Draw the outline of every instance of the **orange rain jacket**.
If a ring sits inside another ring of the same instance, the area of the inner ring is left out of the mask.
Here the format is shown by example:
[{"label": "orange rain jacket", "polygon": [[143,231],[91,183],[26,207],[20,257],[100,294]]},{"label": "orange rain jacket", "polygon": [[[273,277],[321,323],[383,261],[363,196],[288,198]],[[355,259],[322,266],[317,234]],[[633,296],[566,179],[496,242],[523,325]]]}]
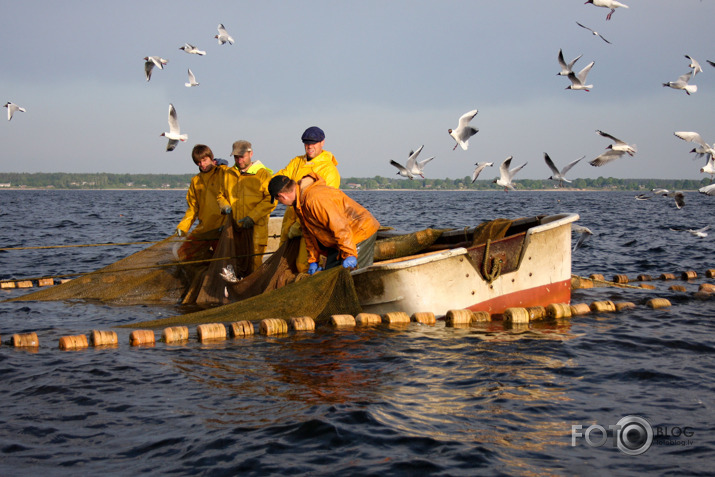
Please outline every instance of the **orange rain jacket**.
[{"label": "orange rain jacket", "polygon": [[267,188],[271,177],[270,171],[266,167],[259,168],[253,173],[242,173],[235,167],[230,167],[224,173],[223,187],[217,197],[219,209],[231,205],[233,218],[237,222],[247,216],[254,220],[253,232],[254,254],[254,271],[261,264],[268,240],[268,226],[269,216],[277,204],[271,204],[270,195]]},{"label": "orange rain jacket", "polygon": [[217,201],[217,197],[223,185],[223,174],[226,167],[220,166],[214,166],[208,173],[201,172],[192,178],[186,197],[188,207],[185,215],[177,227],[187,234],[194,220],[198,219],[198,224],[193,232],[194,234],[211,231],[222,226],[225,220],[225,216],[221,214],[221,210]]},{"label": "orange rain jacket", "polygon": [[306,175],[309,179],[299,181],[296,191],[296,200],[294,208],[300,219],[308,253],[308,262],[318,262],[321,243],[325,247],[339,249],[341,260],[351,256],[357,257],[357,244],[367,239],[377,232],[379,228],[379,223],[370,212],[340,190],[327,186],[325,180],[314,173]]}]

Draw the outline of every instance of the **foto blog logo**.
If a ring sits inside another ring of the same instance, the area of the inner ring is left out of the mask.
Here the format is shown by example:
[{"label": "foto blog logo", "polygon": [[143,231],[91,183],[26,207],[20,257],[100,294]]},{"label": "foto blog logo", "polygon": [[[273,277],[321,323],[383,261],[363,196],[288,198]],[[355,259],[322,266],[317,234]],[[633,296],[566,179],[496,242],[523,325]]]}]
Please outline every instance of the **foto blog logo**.
[{"label": "foto blog logo", "polygon": [[[612,432],[614,442],[614,446],[624,453],[633,456],[642,454],[648,450],[653,442],[653,429],[647,420],[641,417],[629,415],[622,418],[614,425],[608,425],[608,429]],[[583,438],[588,445],[592,447],[601,447],[608,441],[608,433],[605,427],[598,424],[594,424],[583,430],[583,425],[572,425],[571,440],[571,446],[577,446],[577,438]]]}]

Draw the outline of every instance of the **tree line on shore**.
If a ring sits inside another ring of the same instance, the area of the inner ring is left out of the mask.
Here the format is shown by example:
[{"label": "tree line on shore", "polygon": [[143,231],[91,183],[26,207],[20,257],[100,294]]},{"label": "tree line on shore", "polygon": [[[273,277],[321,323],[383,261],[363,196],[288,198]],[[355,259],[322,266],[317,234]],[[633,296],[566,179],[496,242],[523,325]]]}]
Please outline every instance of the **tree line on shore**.
[{"label": "tree line on shore", "polygon": [[[190,181],[194,174],[121,174],[99,173],[0,173],[0,188],[92,189],[187,189]],[[477,180],[473,184],[468,176],[455,179],[401,179],[376,176],[371,178],[343,177],[341,181],[341,189],[382,190],[399,189],[422,190],[497,190],[501,188],[489,180]],[[564,190],[618,190],[645,191],[655,188],[664,188],[672,190],[695,190],[709,184],[710,180],[706,178],[700,180],[684,179],[630,179],[598,177],[594,179],[575,179],[569,184],[564,184]],[[515,181],[517,189],[526,190],[535,190],[554,189],[559,184],[547,179],[541,180],[524,179]]]}]

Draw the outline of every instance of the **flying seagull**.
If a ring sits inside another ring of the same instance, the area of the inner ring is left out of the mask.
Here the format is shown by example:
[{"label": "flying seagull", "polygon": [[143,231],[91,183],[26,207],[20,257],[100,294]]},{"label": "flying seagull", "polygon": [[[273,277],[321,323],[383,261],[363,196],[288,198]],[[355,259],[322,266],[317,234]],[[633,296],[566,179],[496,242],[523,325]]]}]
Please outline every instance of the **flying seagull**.
[{"label": "flying seagull", "polygon": [[593,235],[592,231],[586,227],[582,226],[572,223],[572,233],[578,234],[579,236],[573,248],[573,252],[574,251],[581,247],[584,242],[589,236]]},{"label": "flying seagull", "polygon": [[145,65],[144,67],[146,79],[149,82],[152,74],[152,71],[155,66],[161,69],[168,63],[168,60],[162,58],[158,56],[148,56],[143,58],[145,61]]},{"label": "flying seagull", "polygon": [[600,130],[596,130],[597,133],[602,136],[614,141],[614,144],[607,146],[607,149],[610,149],[624,153],[626,153],[632,156],[637,152],[635,144],[631,146],[625,142],[611,135]]},{"label": "flying seagull", "polygon": [[472,183],[474,183],[484,168],[493,166],[493,162],[479,162],[474,164],[477,166],[473,172],[472,177]]},{"label": "flying seagull", "polygon": [[606,20],[610,20],[612,15],[615,11],[616,8],[621,7],[628,9],[629,7],[624,4],[614,0],[587,0],[584,4],[593,4],[594,6],[608,8],[611,10],[606,16]]},{"label": "flying seagull", "polygon": [[455,129],[448,129],[448,133],[455,139],[456,143],[453,149],[454,151],[459,145],[464,150],[468,150],[468,142],[470,137],[476,134],[479,130],[476,128],[469,126],[469,122],[478,114],[478,110],[476,109],[463,114],[459,119],[458,127]]},{"label": "flying seagull", "polygon": [[7,108],[8,117],[8,121],[10,121],[16,111],[25,112],[25,108],[19,106],[11,102],[8,102],[3,106]]},{"label": "flying seagull", "polygon": [[711,184],[703,187],[698,190],[698,192],[706,195],[715,196],[715,184]]},{"label": "flying seagull", "polygon": [[701,168],[700,171],[702,173],[706,173],[710,175],[711,177],[711,181],[712,183],[714,176],[715,178],[715,159],[711,155],[706,164],[706,165]]},{"label": "flying seagull", "polygon": [[711,226],[707,225],[699,229],[678,229],[670,228],[670,230],[675,231],[684,231],[688,232],[694,236],[701,238],[707,237],[708,236],[707,229],[708,231],[710,227]]},{"label": "flying seagull", "polygon": [[513,156],[508,156],[502,163],[500,167],[500,177],[493,180],[493,183],[503,187],[506,192],[510,189],[515,190],[514,183],[513,185],[512,179],[516,173],[524,167],[527,163],[521,165],[512,169],[509,169]]},{"label": "flying seagull", "polygon": [[690,60],[690,62],[689,67],[692,68],[693,77],[698,73],[703,71],[701,66],[698,61],[693,58],[689,55],[683,55]]},{"label": "flying seagull", "polygon": [[595,63],[595,61],[593,61],[576,74],[573,72],[571,72],[567,75],[572,84],[566,87],[566,89],[577,90],[584,90],[588,92],[594,86],[591,84],[586,84],[586,79],[591,69]]},{"label": "flying seagull", "polygon": [[592,34],[600,38],[604,41],[609,44],[611,44],[611,42],[606,39],[596,31],[578,22],[576,22],[579,26],[592,32]]},{"label": "flying seagull", "polygon": [[222,45],[228,42],[231,46],[234,42],[234,39],[229,35],[225,28],[223,24],[219,24],[217,28],[218,30],[218,35],[215,35],[214,39],[215,37],[218,41],[218,45]]},{"label": "flying seagull", "polygon": [[660,195],[666,197],[674,198],[676,205],[676,209],[680,209],[685,205],[684,194],[682,191],[670,191],[666,189],[652,189],[652,192],[657,195]]},{"label": "flying seagull", "polygon": [[556,74],[562,76],[567,76],[573,72],[573,66],[576,62],[583,55],[580,55],[567,64],[565,61],[563,55],[562,49],[560,49],[557,59],[562,71]]},{"label": "flying seagull", "polygon": [[418,175],[424,178],[423,174],[425,165],[429,162],[434,159],[434,157],[430,157],[422,161],[417,161],[417,158],[425,145],[421,145],[416,151],[410,151],[408,159],[406,165],[406,169],[414,176]]},{"label": "flying seagull", "polygon": [[206,51],[199,50],[196,46],[186,43],[185,44],[185,45],[179,48],[187,53],[192,54],[196,54],[202,56],[206,54]]},{"label": "flying seagull", "polygon": [[675,89],[683,90],[689,95],[693,93],[697,92],[697,85],[690,85],[689,82],[693,74],[692,70],[687,73],[680,76],[676,81],[664,83],[663,84],[664,87],[669,87]]},{"label": "flying seagull", "polygon": [[172,103],[171,105],[170,103],[168,115],[169,132],[165,132],[160,135],[168,138],[168,141],[166,151],[173,151],[178,143],[178,141],[185,142],[188,138],[188,134],[180,134],[180,127],[178,121],[177,113]]},{"label": "flying seagull", "polygon": [[585,155],[563,167],[563,168],[560,172],[552,160],[546,152],[544,152],[544,158],[547,165],[551,170],[552,174],[549,178],[550,180],[559,181],[559,187],[563,187],[563,182],[567,182],[570,183],[571,181],[565,178],[566,173],[577,163],[585,157]]},{"label": "flying seagull", "polygon": [[711,146],[706,143],[702,138],[699,133],[690,131],[677,131],[673,133],[677,137],[683,140],[696,143],[698,146],[689,152],[696,154],[696,158],[700,158],[704,155],[709,155],[711,158],[715,153],[715,145]]},{"label": "flying seagull", "polygon": [[185,86],[188,87],[198,86],[199,84],[196,80],[195,76],[189,67],[188,72],[188,74],[189,82],[185,83]]},{"label": "flying seagull", "polygon": [[397,175],[401,175],[401,176],[409,178],[411,180],[413,180],[414,176],[412,174],[409,170],[399,163],[393,160],[390,160],[390,164],[394,166],[398,169]]}]

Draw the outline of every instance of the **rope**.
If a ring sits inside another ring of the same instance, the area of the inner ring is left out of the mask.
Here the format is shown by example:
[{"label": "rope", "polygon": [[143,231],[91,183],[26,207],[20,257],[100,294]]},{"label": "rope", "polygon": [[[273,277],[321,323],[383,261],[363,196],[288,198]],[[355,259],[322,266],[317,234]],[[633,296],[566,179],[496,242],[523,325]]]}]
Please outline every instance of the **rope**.
[{"label": "rope", "polygon": [[[61,248],[84,247],[118,246],[135,245],[146,245],[160,243],[161,241],[128,242],[118,243],[106,243],[84,244],[57,245],[45,246],[19,247],[14,247],[0,248],[0,251],[25,250],[50,249]],[[268,238],[279,238],[280,235],[273,234],[275,235],[269,235]],[[200,239],[192,239],[196,241]]]},{"label": "rope", "polygon": [[583,277],[576,275],[572,275],[572,277],[577,278],[583,280],[589,280],[595,283],[599,283],[604,285],[623,288],[627,288],[643,290],[645,289],[641,287],[620,283],[604,280],[594,279],[587,277]]},{"label": "rope", "polygon": [[488,273],[487,266],[489,259],[489,255],[491,240],[487,238],[483,260],[482,272],[488,284],[490,284],[500,275],[502,267],[502,259],[495,260],[497,259],[492,258],[492,271]]}]

